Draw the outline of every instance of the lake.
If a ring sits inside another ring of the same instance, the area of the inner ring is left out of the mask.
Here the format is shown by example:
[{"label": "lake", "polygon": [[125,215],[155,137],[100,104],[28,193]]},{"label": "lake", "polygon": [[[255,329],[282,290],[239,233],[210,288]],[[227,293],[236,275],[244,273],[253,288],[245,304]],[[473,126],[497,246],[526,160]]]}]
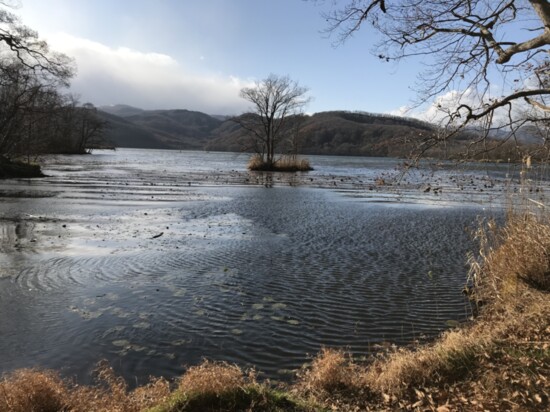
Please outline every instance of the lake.
[{"label": "lake", "polygon": [[[144,382],[149,375],[175,377],[204,358],[227,361],[258,369],[263,377],[285,380],[322,347],[343,347],[359,358],[392,344],[404,345],[431,338],[443,330],[471,316],[471,308],[461,293],[467,273],[466,255],[475,249],[471,233],[481,216],[501,216],[507,193],[517,189],[519,166],[472,164],[425,164],[404,174],[397,159],[309,156],[315,171],[295,174],[265,174],[246,171],[247,154],[121,149],[84,156],[50,156],[43,159],[46,178],[0,181],[0,373],[23,367],[54,368],[84,384],[89,382],[96,363],[104,358],[133,385]],[[537,179],[546,185],[546,170]],[[545,195],[538,188],[533,197]]]}]

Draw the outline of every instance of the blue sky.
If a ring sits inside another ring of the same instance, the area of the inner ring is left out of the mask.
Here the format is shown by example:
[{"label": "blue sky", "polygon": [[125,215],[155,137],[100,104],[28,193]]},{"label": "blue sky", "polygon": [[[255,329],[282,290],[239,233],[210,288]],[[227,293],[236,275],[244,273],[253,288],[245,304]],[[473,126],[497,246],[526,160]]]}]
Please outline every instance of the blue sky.
[{"label": "blue sky", "polygon": [[342,45],[334,47],[333,40],[321,32],[327,25],[321,14],[332,6],[333,2],[318,3],[298,0],[22,0],[15,12],[25,24],[34,29],[56,49],[74,57],[78,66],[78,75],[73,81],[71,91],[80,96],[81,101],[102,105],[124,103],[148,109],[181,108],[215,114],[239,114],[247,109],[248,104],[237,96],[239,89],[272,73],[289,76],[309,88],[313,100],[307,108],[308,112],[343,109],[376,112],[393,112],[411,102],[415,95],[411,88],[421,67],[417,62],[408,60],[405,64],[383,63],[369,53],[376,38],[365,29]]}]

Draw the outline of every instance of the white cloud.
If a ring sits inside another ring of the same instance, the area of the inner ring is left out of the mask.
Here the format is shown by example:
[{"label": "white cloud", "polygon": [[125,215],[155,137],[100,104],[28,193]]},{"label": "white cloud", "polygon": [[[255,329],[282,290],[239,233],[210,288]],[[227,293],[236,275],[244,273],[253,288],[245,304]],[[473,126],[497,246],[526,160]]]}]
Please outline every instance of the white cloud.
[{"label": "white cloud", "polygon": [[162,109],[175,108],[201,111],[212,114],[239,114],[247,109],[248,103],[239,97],[239,92],[242,87],[250,86],[250,82],[231,76],[212,74],[205,75],[193,73],[185,68],[182,64],[170,56],[157,53],[146,53],[126,48],[111,48],[100,43],[66,34],[58,34],[47,38],[53,49],[62,52],[75,59],[78,70],[77,76],[72,80],[71,91],[81,96],[82,102],[89,101],[97,105],[105,105],[123,103],[147,109]]},{"label": "white cloud", "polygon": [[[449,113],[454,113],[459,106],[463,104],[473,108],[480,107],[482,101],[489,102],[489,95],[480,96],[478,92],[472,89],[467,89],[462,91],[456,90],[451,90],[433,99],[432,103],[421,107],[416,107],[402,106],[390,112],[393,115],[411,117],[436,124],[445,124],[449,119]],[[495,110],[493,117],[493,126],[503,125],[508,123],[510,114],[508,106]],[[512,118],[520,116],[530,107],[521,99],[514,102],[512,108]],[[502,95],[502,90],[495,89],[491,90],[491,95],[496,96]],[[462,117],[457,119],[458,123],[465,118],[468,112],[464,109],[460,111]]]}]

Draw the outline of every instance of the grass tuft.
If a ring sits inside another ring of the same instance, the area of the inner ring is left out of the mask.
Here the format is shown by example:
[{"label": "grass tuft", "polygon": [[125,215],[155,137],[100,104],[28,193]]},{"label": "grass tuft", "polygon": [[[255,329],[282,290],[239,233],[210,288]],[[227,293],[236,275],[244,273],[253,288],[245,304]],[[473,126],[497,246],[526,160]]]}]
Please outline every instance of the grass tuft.
[{"label": "grass tuft", "polygon": [[297,172],[299,171],[304,172],[313,170],[308,159],[301,159],[296,156],[284,156],[272,163],[266,162],[261,155],[256,154],[251,157],[248,163],[248,169],[254,171],[267,171],[290,172]]},{"label": "grass tuft", "polygon": [[351,391],[355,387],[356,367],[350,357],[344,351],[335,349],[323,348],[319,354],[314,358],[310,366],[301,371],[299,384],[303,390],[310,393],[319,394],[338,391]]},{"label": "grass tuft", "polygon": [[288,393],[274,390],[267,384],[261,384],[256,381],[253,371],[246,374],[237,366],[222,362],[213,362],[206,360],[202,364],[189,368],[179,381],[179,385],[177,390],[168,401],[149,412],[175,412],[190,411],[194,412],[223,411],[263,411],[267,412],[300,411],[309,411],[318,410],[314,406],[295,399]]},{"label": "grass tuft", "polygon": [[206,360],[202,364],[189,368],[180,381],[179,386],[179,390],[184,393],[191,394],[199,393],[205,395],[218,396],[235,391],[245,386],[247,381],[254,381],[252,374],[247,380],[242,370],[236,365],[232,365],[225,362],[213,362]]},{"label": "grass tuft", "polygon": [[8,412],[27,412],[31,411],[42,412],[55,412],[68,410],[68,404],[69,396],[67,388],[63,381],[53,372],[24,369],[16,371],[11,374],[4,377],[0,382],[0,410]]},{"label": "grass tuft", "polygon": [[480,254],[482,259],[481,263],[473,262],[470,276],[474,280],[474,285],[485,299],[507,300],[516,297],[530,288],[546,291],[550,291],[550,215],[546,213],[538,213],[532,210],[521,212],[510,211],[506,223],[503,227],[498,227],[493,220],[481,226],[477,233],[481,246]]}]

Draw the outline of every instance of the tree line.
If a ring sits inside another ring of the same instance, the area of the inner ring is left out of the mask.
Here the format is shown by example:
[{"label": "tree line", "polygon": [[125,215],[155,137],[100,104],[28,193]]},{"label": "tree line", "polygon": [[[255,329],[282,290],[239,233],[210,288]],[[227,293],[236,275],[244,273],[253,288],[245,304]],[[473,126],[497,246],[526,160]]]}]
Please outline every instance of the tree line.
[{"label": "tree line", "polygon": [[104,123],[97,115],[97,109],[91,104],[80,105],[77,98],[65,92],[70,80],[75,74],[74,62],[65,55],[51,51],[46,42],[40,40],[37,33],[20,22],[17,16],[10,12],[5,2],[0,1],[0,159],[24,159],[28,161],[38,155],[46,153],[85,153],[87,149],[100,144]]}]

